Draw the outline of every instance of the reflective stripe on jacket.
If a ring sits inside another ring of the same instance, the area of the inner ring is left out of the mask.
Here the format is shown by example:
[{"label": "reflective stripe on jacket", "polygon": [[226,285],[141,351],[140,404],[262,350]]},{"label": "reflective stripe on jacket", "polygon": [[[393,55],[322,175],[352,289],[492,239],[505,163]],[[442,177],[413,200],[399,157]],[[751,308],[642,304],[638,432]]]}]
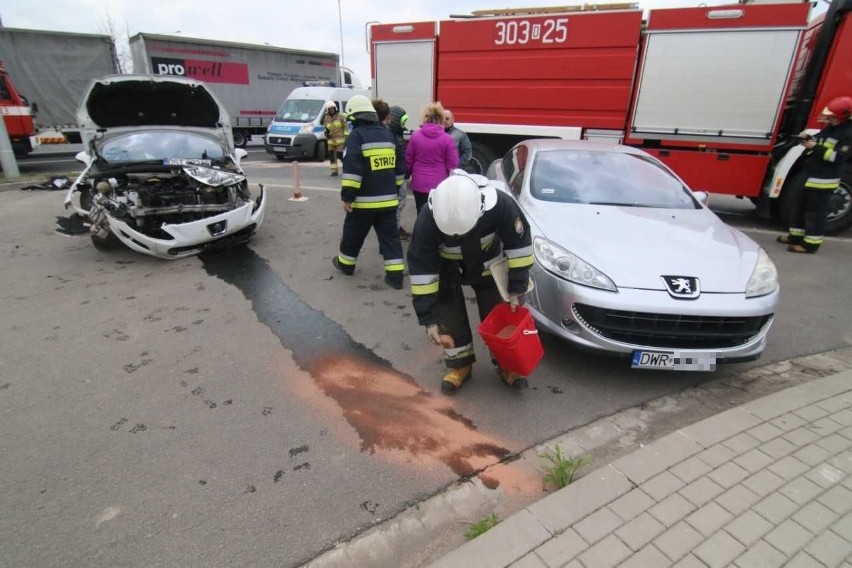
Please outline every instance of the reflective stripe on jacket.
[{"label": "reflective stripe on jacket", "polygon": [[449,262],[458,267],[464,284],[473,284],[485,277],[490,278],[489,266],[502,259],[508,259],[510,293],[524,293],[528,287],[529,269],[534,263],[529,224],[513,199],[507,194],[497,191],[497,204],[483,214],[472,231],[462,240],[443,235],[436,225],[430,208],[424,207],[418,216],[410,239],[407,257],[414,307],[421,325],[437,324],[437,309],[440,284],[439,277],[441,264]]},{"label": "reflective stripe on jacket", "polygon": [[326,114],[323,120],[323,125],[326,132],[327,140],[329,146],[340,147],[345,143],[347,133],[346,130],[346,121],[344,115],[338,113],[333,116]]},{"label": "reflective stripe on jacket", "polygon": [[403,181],[405,166],[399,155],[393,134],[385,127],[377,123],[359,123],[347,138],[343,153],[343,172],[341,186],[341,200],[351,202],[354,209],[377,209],[396,208],[399,202],[398,193]]},{"label": "reflective stripe on jacket", "polygon": [[828,126],[817,133],[814,137],[815,147],[805,152],[805,163],[809,176],[805,184],[805,188],[825,190],[834,190],[839,186],[844,166],[849,160],[852,155],[852,120],[847,120],[839,124]]}]

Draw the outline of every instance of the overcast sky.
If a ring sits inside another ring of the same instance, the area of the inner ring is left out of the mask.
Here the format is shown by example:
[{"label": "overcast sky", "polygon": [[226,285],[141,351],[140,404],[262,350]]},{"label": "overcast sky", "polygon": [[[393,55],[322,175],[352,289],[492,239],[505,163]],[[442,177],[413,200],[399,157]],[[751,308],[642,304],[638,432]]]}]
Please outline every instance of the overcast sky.
[{"label": "overcast sky", "polygon": [[[9,27],[87,33],[107,33],[107,21],[111,18],[119,33],[131,35],[141,32],[247,43],[267,44],[287,48],[340,53],[341,39],[338,6],[342,12],[343,30],[343,61],[359,75],[365,85],[370,83],[369,55],[366,50],[365,27],[367,22],[374,21],[389,23],[444,19],[453,14],[464,14],[488,8],[570,5],[583,4],[579,1],[479,0],[349,0],[278,1],[242,0],[228,3],[206,0],[17,0],[0,0],[0,17],[4,26]],[[667,8],[734,3],[734,0],[642,0],[638,3],[643,8]],[[823,12],[824,0],[820,4]]]}]

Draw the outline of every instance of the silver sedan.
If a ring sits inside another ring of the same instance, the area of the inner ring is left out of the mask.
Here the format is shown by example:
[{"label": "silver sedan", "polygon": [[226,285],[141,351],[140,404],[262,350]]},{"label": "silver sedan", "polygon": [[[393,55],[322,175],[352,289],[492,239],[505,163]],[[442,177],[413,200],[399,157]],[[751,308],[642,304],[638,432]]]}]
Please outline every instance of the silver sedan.
[{"label": "silver sedan", "polygon": [[668,167],[641,150],[607,143],[560,140],[528,140],[517,145],[489,168],[488,176],[498,188],[514,196],[530,222],[536,263],[530,273],[535,289],[527,295],[527,305],[540,327],[581,346],[629,356],[633,367],[684,370],[714,370],[717,363],[753,360],[763,352],[781,292],[776,269],[764,250],[742,232],[728,226],[706,207],[707,193],[691,191]]}]

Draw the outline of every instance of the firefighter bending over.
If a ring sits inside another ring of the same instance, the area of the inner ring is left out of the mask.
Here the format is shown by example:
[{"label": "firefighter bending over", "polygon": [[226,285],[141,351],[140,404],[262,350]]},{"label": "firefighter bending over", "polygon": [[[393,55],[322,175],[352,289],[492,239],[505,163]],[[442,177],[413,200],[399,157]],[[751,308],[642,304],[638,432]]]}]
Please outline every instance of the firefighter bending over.
[{"label": "firefighter bending over", "polygon": [[371,228],[375,229],[384,263],[386,284],[396,289],[403,288],[404,256],[396,219],[396,212],[399,200],[398,191],[403,182],[405,163],[399,159],[393,134],[379,120],[370,99],[362,95],[354,95],[347,104],[346,114],[352,118],[354,126],[345,143],[342,160],[343,170],[341,185],[341,197],[346,214],[338,256],[333,258],[333,265],[344,274],[351,276],[354,272],[358,255],[365,239]]},{"label": "firefighter bending over", "polygon": [[[435,343],[444,346],[444,358],[448,371],[441,381],[442,393],[452,394],[470,378],[474,361],[473,338],[461,284],[470,285],[475,293],[480,319],[484,319],[502,299],[489,268],[499,262],[507,262],[509,302],[515,308],[528,288],[530,266],[534,263],[529,224],[511,197],[491,187],[483,176],[465,174],[457,170],[433,191],[415,223],[408,251],[408,262],[414,306],[420,324],[426,327],[427,336]],[[528,387],[527,378],[499,368],[498,373],[505,384],[517,389]]]}]

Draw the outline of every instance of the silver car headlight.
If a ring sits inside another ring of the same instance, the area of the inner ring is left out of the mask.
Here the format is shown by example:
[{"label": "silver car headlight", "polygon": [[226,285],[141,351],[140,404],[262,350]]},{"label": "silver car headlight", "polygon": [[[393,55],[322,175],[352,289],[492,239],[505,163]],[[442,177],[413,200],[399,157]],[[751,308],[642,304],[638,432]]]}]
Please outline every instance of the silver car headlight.
[{"label": "silver car headlight", "polygon": [[534,242],[534,252],[537,262],[547,270],[559,276],[572,282],[586,286],[617,292],[617,288],[611,279],[603,273],[579,257],[542,237],[535,237]]},{"label": "silver car headlight", "polygon": [[778,286],[778,274],[775,265],[762,248],[758,251],[758,260],[748,283],[746,293],[746,298],[766,295],[776,290]]},{"label": "silver car headlight", "polygon": [[299,133],[302,134],[309,134],[313,132],[314,125],[311,123],[301,126]]},{"label": "silver car headlight", "polygon": [[186,166],[182,169],[185,173],[197,181],[206,185],[215,187],[233,185],[241,182],[245,180],[245,176],[240,174],[225,171],[201,166]]}]

